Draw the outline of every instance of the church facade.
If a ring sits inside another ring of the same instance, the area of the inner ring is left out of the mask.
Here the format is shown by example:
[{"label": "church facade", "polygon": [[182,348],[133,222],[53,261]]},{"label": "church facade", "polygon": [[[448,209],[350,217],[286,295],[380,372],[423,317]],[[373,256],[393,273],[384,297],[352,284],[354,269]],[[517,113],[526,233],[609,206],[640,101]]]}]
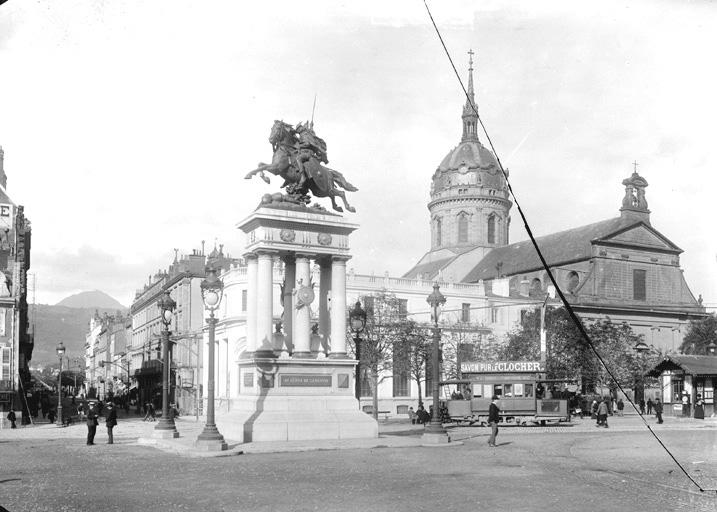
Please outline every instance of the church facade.
[{"label": "church facade", "polygon": [[[647,344],[662,352],[675,352],[679,348],[690,320],[704,316],[705,310],[689,289],[680,266],[681,249],[652,225],[646,197],[647,181],[635,172],[622,182],[625,192],[617,217],[537,238],[537,242],[560,288],[576,312],[586,321],[608,318],[615,322],[626,322],[639,334],[643,335]],[[538,298],[555,295],[555,291],[531,241],[508,244],[511,205],[507,183],[493,154],[480,143],[475,128],[478,121],[475,105],[471,61],[467,100],[462,113],[463,133],[461,141],[441,162],[433,175],[430,203],[431,248],[403,278],[482,284],[487,297],[500,296]]]}]

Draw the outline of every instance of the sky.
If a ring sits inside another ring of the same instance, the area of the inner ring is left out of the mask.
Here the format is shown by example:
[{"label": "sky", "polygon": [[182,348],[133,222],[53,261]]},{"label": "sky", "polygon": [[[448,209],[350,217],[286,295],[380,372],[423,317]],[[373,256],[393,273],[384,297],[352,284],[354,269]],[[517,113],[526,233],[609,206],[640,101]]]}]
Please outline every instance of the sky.
[{"label": "sky", "polygon": [[[183,254],[218,241],[232,256],[241,256],[245,238],[235,226],[257,206],[262,194],[279,191],[280,181],[244,180],[244,174],[272,158],[268,135],[275,118],[294,124],[311,118],[313,101],[316,133],[327,141],[330,164],[360,189],[347,195],[358,212],[345,217],[361,226],[351,239],[354,272],[399,276],[412,267],[430,246],[428,204],[431,176],[444,156],[460,142],[463,95],[421,0],[347,2],[123,1],[78,0],[10,1],[0,6],[0,144],[4,150],[9,194],[33,223],[32,264],[36,303],[53,304],[73,293],[100,288],[127,306],[150,275],[172,263],[175,247]],[[717,46],[717,5],[708,1],[490,1],[427,2],[463,80],[467,79],[467,50],[475,50],[475,85],[477,106],[534,234],[542,235],[618,216],[624,189],[620,182],[636,168],[649,184],[646,194],[653,226],[684,250],[680,262],[693,293],[702,295],[706,304],[717,306],[717,241],[713,235],[715,152],[713,124],[717,114],[714,50]],[[526,239],[517,210],[512,209],[511,241]]]}]

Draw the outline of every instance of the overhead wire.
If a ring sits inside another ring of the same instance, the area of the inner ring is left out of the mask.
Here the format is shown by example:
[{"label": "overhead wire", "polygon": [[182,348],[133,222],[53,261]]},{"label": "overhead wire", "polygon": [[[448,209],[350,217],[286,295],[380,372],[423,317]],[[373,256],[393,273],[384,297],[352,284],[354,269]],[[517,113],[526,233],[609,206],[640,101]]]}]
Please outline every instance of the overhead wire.
[{"label": "overhead wire", "polygon": [[[428,5],[427,0],[422,0],[435,31],[459,83],[484,133],[504,178],[510,194],[519,213],[526,231],[547,274],[571,319],[574,323],[580,334],[595,355],[602,366],[613,381],[636,411],[638,410],[633,400],[629,397],[620,383],[597,350],[581,321],[565,297],[552,272],[531,230],[526,217],[519,203],[488,132],[478,112],[465,87]],[[639,413],[639,416],[648,430],[686,477],[702,492],[717,492],[717,489],[705,489],[695,480],[661,440],[648,423],[644,416]]]}]

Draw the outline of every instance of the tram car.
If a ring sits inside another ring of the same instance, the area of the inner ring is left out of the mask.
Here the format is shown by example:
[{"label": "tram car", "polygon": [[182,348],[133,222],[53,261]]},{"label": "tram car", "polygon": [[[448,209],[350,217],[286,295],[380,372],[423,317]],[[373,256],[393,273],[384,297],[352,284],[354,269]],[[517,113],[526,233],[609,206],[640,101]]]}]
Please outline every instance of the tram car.
[{"label": "tram car", "polygon": [[488,425],[488,411],[492,396],[497,396],[499,400],[500,416],[503,423],[523,426],[553,424],[570,421],[569,399],[555,392],[555,381],[548,381],[540,379],[540,373],[545,370],[543,361],[507,361],[503,362],[466,362],[461,365],[463,379],[441,382],[443,390],[454,389],[444,401],[443,413],[447,420],[463,425]]}]

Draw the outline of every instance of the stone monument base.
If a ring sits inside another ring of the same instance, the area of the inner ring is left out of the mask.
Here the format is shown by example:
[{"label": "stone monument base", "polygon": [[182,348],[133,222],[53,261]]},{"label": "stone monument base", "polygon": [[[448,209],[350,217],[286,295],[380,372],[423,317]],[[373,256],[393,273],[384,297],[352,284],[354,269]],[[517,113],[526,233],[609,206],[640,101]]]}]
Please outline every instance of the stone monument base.
[{"label": "stone monument base", "polygon": [[358,402],[353,395],[353,371],[356,361],[348,359],[293,359],[256,358],[239,361],[241,394],[232,404],[232,411],[216,417],[217,427],[226,439],[243,443],[252,442],[371,438],[378,438],[378,424],[372,417],[360,411]]}]

